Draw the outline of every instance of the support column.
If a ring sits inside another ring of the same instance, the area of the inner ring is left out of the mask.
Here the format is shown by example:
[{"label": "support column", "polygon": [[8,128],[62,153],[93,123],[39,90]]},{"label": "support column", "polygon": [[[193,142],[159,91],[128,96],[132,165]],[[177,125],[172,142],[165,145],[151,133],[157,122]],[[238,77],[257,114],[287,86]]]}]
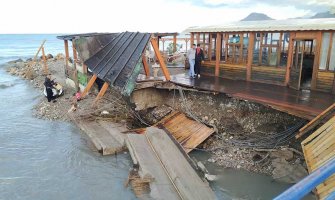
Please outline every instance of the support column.
[{"label": "support column", "polygon": [[173,52],[174,54],[177,50],[177,45],[176,47],[177,43],[177,39],[175,34],[173,37]]},{"label": "support column", "polygon": [[155,52],[157,58],[159,62],[160,66],[167,81],[171,80],[171,78],[168,70],[163,59],[163,58],[160,53],[157,45],[157,39],[153,38],[152,37],[151,41],[150,41]]},{"label": "support column", "polygon": [[221,43],[222,39],[221,41],[222,34],[221,33],[217,33],[216,46],[216,59],[215,72],[215,76],[217,76],[218,78],[219,74],[220,62],[221,54],[220,56],[221,46],[222,46]]},{"label": "support column", "polygon": [[253,61],[254,46],[255,40],[255,33],[253,32],[252,31],[249,35],[248,53],[247,63],[246,76],[246,80],[249,81],[251,80],[252,65]]},{"label": "support column", "polygon": [[197,33],[196,38],[197,44],[201,43],[200,42],[200,33]]},{"label": "support column", "polygon": [[93,105],[101,99],[101,97],[103,97],[109,86],[110,85],[106,82],[105,82],[102,87],[100,91],[94,101],[92,105]]},{"label": "support column", "polygon": [[142,60],[144,68],[144,70],[147,78],[148,77],[150,76],[150,72],[149,68],[145,55],[142,55]]},{"label": "support column", "polygon": [[84,98],[88,93],[92,87],[95,82],[95,81],[97,78],[98,77],[94,74],[88,83],[86,87],[81,95],[82,98]]},{"label": "support column", "polygon": [[190,46],[191,48],[194,43],[194,33],[191,33],[190,40]]},{"label": "support column", "polygon": [[285,85],[288,85],[289,84],[290,74],[292,60],[294,43],[293,38],[295,37],[295,33],[291,32],[289,38],[290,36],[289,43],[288,56],[286,69],[285,80]]},{"label": "support column", "polygon": [[75,89],[77,90],[79,86],[79,82],[77,73],[76,62],[78,58],[77,57],[77,53],[74,43],[73,39],[72,41],[73,57],[73,62],[74,68],[73,79],[75,83],[76,88]]}]

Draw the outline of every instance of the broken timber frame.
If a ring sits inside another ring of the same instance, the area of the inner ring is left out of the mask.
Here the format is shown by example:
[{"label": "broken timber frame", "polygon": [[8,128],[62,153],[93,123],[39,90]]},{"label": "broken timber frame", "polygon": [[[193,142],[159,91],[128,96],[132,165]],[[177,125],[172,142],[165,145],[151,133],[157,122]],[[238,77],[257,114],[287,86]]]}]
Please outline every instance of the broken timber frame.
[{"label": "broken timber frame", "polygon": [[145,73],[147,77],[150,75],[150,71],[149,68],[145,55],[142,55],[142,60],[144,68]]},{"label": "broken timber frame", "polygon": [[97,103],[101,98],[102,97],[103,97],[109,86],[109,83],[105,82],[102,87],[100,91],[97,96],[93,102],[92,106],[96,104],[94,103]]},{"label": "broken timber frame", "polygon": [[171,78],[168,70],[161,54],[159,50],[159,48],[157,44],[157,41],[159,41],[155,38],[151,38],[151,40],[150,41],[154,50],[159,63],[165,77],[167,81],[171,80]]},{"label": "broken timber frame", "polygon": [[299,130],[299,132],[296,136],[297,140],[299,138],[305,134],[309,131],[316,127],[323,120],[333,112],[335,108],[335,103],[333,104],[321,113],[311,121]]},{"label": "broken timber frame", "polygon": [[88,83],[82,94],[81,95],[83,99],[88,93],[92,87],[94,83],[97,78],[98,77],[94,74]]}]

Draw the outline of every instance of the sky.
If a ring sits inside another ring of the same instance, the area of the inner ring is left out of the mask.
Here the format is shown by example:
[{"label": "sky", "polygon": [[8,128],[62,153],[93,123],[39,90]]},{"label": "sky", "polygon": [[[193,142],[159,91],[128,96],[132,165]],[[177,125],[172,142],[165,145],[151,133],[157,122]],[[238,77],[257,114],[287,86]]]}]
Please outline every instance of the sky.
[{"label": "sky", "polygon": [[193,26],[201,26],[221,24],[228,22],[240,20],[252,12],[264,13],[275,19],[283,19],[314,15],[318,12],[325,12],[330,11],[335,12],[335,0],[116,0],[52,0],[7,0],[1,1],[0,24],[0,33],[74,33],[97,32],[116,32],[129,31],[152,32],[181,32],[187,28]]}]

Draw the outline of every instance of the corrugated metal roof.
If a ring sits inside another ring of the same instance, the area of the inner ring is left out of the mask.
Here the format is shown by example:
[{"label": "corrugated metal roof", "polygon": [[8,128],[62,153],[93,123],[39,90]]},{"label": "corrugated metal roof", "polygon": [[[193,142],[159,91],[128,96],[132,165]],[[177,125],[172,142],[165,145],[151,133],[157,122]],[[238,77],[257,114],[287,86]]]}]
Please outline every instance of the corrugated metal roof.
[{"label": "corrugated metal roof", "polygon": [[89,69],[101,79],[113,85],[123,88],[134,69],[136,65],[141,57],[142,53],[149,41],[150,37],[150,33],[128,32],[120,33],[114,38],[103,48],[85,62]]},{"label": "corrugated metal roof", "polygon": [[113,33],[99,33],[95,32],[93,33],[89,33],[75,34],[63,35],[57,36],[57,39],[66,40],[70,40],[75,39],[81,37],[91,37],[101,35],[106,35],[115,34]]},{"label": "corrugated metal roof", "polygon": [[221,25],[217,25],[200,27],[191,27],[182,32],[184,33],[197,32],[242,32],[265,31],[291,31],[324,30],[335,30],[335,18],[324,18],[320,19],[299,19],[277,20],[273,20],[251,21],[243,21],[233,22]]},{"label": "corrugated metal roof", "polygon": [[112,33],[110,34],[102,34],[98,35],[90,36],[83,37],[81,36],[77,38],[72,40],[73,43],[74,41],[75,47],[82,61],[85,61],[95,54],[108,44],[112,39],[118,35],[118,33]]}]

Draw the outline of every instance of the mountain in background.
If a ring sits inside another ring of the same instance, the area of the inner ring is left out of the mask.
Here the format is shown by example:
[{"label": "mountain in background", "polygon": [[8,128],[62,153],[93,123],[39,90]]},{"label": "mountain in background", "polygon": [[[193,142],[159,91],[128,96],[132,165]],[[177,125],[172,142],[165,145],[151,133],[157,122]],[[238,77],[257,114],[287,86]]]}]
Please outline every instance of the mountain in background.
[{"label": "mountain in background", "polygon": [[[265,14],[261,13],[253,13],[255,12],[251,13],[248,16],[241,20],[239,21],[252,21],[269,20],[274,20]],[[335,14],[334,14],[330,12],[324,12],[322,13],[318,13],[313,16],[301,16],[303,17],[289,18],[292,19],[308,19],[325,18],[335,18]]]},{"label": "mountain in background", "polygon": [[325,12],[321,13],[318,13],[311,17],[310,16],[311,19],[320,18],[335,18],[335,14],[333,14],[329,12]]},{"label": "mountain in background", "polygon": [[241,20],[242,21],[252,21],[267,20],[274,20],[265,14],[261,13],[250,13],[248,16]]}]

